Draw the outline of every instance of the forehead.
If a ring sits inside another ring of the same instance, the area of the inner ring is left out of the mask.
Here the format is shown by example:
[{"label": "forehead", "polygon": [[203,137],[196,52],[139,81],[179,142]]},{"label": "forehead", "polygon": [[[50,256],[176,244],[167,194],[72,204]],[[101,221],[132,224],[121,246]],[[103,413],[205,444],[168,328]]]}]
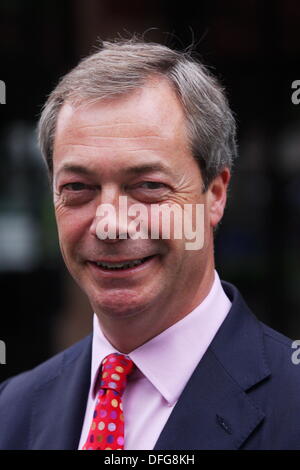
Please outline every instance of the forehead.
[{"label": "forehead", "polygon": [[186,125],[184,111],[180,102],[175,92],[166,79],[151,79],[143,86],[125,95],[99,100],[93,103],[85,103],[75,106],[70,103],[65,103],[59,113],[56,129],[55,143],[69,136],[83,138],[90,136],[108,137],[124,137],[132,138],[142,136],[168,138],[173,137],[175,132],[177,137],[186,140]]}]

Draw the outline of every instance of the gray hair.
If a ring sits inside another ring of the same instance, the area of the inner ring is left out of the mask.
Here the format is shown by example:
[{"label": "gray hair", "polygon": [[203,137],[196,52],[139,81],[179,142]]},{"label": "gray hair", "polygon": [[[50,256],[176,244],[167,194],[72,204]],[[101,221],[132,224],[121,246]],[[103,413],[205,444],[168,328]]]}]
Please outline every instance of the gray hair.
[{"label": "gray hair", "polygon": [[68,101],[74,104],[97,101],[101,99],[116,97],[130,92],[144,85],[151,75],[161,76],[167,79],[179,98],[186,116],[189,141],[192,152],[200,167],[205,190],[214,178],[226,167],[231,168],[237,152],[235,138],[236,130],[234,117],[230,109],[223,89],[217,80],[204,65],[192,57],[190,51],[179,52],[157,43],[148,43],[134,36],[133,38],[110,41],[103,41],[97,51],[85,58],[74,68],[60,80],[53,92],[49,96],[43,108],[38,127],[38,135],[39,145],[51,176],[53,171],[53,148],[58,114],[64,103]]}]

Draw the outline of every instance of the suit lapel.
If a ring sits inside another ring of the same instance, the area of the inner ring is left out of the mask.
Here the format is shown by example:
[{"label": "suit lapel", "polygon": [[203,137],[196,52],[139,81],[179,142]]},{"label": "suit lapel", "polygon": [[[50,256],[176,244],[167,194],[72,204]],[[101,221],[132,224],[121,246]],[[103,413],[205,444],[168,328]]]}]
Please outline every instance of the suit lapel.
[{"label": "suit lapel", "polygon": [[238,449],[242,443],[255,428],[264,417],[263,413],[256,408],[246,395],[227,373],[214,355],[212,351],[208,351],[194,373],[172,413],[154,449],[191,449]]},{"label": "suit lapel", "polygon": [[173,410],[156,444],[155,449],[239,449],[246,440],[264,418],[264,414],[246,392],[253,386],[269,376],[270,372],[265,359],[262,331],[259,322],[251,313],[238,292],[233,286],[227,283],[223,283],[223,287],[232,302],[232,307],[210,346],[195,370],[185,389]]},{"label": "suit lapel", "polygon": [[76,353],[67,350],[63,356],[61,367],[56,376],[40,387],[35,393],[33,408],[30,438],[30,449],[77,449],[81,433],[90,384],[91,352],[91,335],[82,341],[81,348],[77,348]]}]

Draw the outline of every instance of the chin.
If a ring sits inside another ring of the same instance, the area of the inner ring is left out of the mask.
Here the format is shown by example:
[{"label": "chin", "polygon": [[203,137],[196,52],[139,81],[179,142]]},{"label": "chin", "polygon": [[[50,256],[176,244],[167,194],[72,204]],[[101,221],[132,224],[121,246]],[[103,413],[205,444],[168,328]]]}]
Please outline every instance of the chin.
[{"label": "chin", "polygon": [[100,296],[89,300],[95,312],[100,315],[104,315],[108,317],[115,318],[120,318],[133,317],[137,315],[147,309],[151,302],[146,300],[145,296],[138,295],[131,291],[126,291],[122,290],[112,292],[106,296]]}]

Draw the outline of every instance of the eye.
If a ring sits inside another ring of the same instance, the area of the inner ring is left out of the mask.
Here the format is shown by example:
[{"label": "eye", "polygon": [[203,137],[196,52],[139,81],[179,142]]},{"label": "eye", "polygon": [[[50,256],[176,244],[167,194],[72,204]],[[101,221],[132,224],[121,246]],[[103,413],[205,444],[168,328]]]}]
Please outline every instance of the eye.
[{"label": "eye", "polygon": [[166,185],[165,184],[160,182],[146,181],[147,182],[143,182],[136,186],[138,187],[142,187],[146,189],[152,190],[159,189],[165,189],[166,187]]},{"label": "eye", "polygon": [[151,203],[164,200],[168,195],[172,189],[169,185],[162,182],[154,181],[141,181],[141,182],[133,184],[128,187],[132,196],[137,199],[144,202]]},{"label": "eye", "polygon": [[63,204],[67,206],[80,206],[93,200],[97,190],[97,186],[92,185],[84,183],[77,181],[66,183],[61,185],[57,194],[57,196],[62,198]]},{"label": "eye", "polygon": [[89,188],[86,184],[78,182],[71,182],[73,183],[68,183],[64,185],[63,185],[62,189],[64,189],[68,191],[76,191],[74,192],[80,191],[85,189],[89,189]]}]

